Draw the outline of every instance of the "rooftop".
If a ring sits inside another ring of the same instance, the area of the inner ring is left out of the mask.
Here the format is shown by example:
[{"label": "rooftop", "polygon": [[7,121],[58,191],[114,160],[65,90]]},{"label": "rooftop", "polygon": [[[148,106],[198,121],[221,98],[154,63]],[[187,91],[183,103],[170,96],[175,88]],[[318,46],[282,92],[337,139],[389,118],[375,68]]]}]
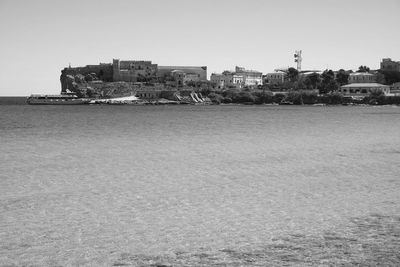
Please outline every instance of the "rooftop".
[{"label": "rooftop", "polygon": [[286,74],[286,72],[280,71],[277,71],[273,72],[267,73],[267,75],[280,74]]},{"label": "rooftop", "polygon": [[353,83],[351,84],[350,84],[342,86],[343,88],[364,87],[390,87],[387,85],[385,85],[377,83]]},{"label": "rooftop", "polygon": [[357,72],[353,73],[350,73],[351,76],[357,76],[366,75],[373,76],[373,74],[366,72]]}]

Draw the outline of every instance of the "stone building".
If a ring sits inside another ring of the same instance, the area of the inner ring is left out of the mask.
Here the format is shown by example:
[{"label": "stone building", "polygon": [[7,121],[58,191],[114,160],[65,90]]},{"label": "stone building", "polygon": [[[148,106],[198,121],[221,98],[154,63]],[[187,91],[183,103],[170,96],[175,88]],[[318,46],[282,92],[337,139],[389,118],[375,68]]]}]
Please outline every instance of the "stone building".
[{"label": "stone building", "polygon": [[183,86],[190,82],[203,82],[207,81],[207,66],[159,66],[149,61],[125,60],[113,59],[113,63],[94,65],[88,65],[84,67],[71,68],[71,67],[63,69],[60,77],[62,92],[66,92],[66,89],[70,89],[80,83],[91,82],[95,80],[100,80],[106,82],[158,82],[173,86]]},{"label": "stone building", "polygon": [[184,84],[186,84],[190,82],[198,82],[202,81],[200,79],[200,74],[192,73],[185,73],[184,78]]},{"label": "stone building", "polygon": [[191,80],[194,81],[203,81],[207,80],[207,66],[158,66],[157,75],[157,76],[161,81],[166,79],[172,75],[174,70],[174,72],[179,71],[185,74],[186,80],[187,81]]},{"label": "stone building", "polygon": [[215,85],[216,88],[221,89],[225,88],[225,76],[223,74],[213,73],[212,73],[210,77],[210,82]]},{"label": "stone building", "polygon": [[179,87],[179,86],[183,86],[185,82],[185,72],[184,72],[180,70],[175,70],[170,73],[172,74],[170,74],[173,80],[171,81],[173,82],[172,84]]},{"label": "stone building", "polygon": [[[67,89],[71,89],[73,88],[68,88],[72,79],[78,75],[85,78],[89,81],[93,79],[93,78],[107,82],[113,82],[113,67],[111,63],[101,63],[97,65],[87,65],[83,67],[72,67],[64,68],[61,72],[60,80],[61,84],[61,92],[66,92]],[[87,80],[82,79],[83,82]],[[67,78],[70,77],[70,79]]]},{"label": "stone building", "polygon": [[118,59],[113,59],[113,80],[116,81],[134,82],[141,81],[148,81],[157,78],[157,64],[154,64],[150,61],[139,61],[133,60],[121,61]]},{"label": "stone building", "polygon": [[391,58],[384,58],[380,64],[381,68],[381,70],[388,71],[395,71],[400,72],[400,61],[392,61]]},{"label": "stone building", "polygon": [[224,71],[222,74],[212,73],[210,77],[210,81],[214,84],[216,88],[220,89],[229,88],[242,88],[244,84],[243,76],[237,75],[233,72],[228,71]]},{"label": "stone building", "polygon": [[276,85],[278,85],[283,84],[285,79],[286,73],[282,71],[278,71],[271,73],[267,73],[267,74],[263,76],[263,84]]}]

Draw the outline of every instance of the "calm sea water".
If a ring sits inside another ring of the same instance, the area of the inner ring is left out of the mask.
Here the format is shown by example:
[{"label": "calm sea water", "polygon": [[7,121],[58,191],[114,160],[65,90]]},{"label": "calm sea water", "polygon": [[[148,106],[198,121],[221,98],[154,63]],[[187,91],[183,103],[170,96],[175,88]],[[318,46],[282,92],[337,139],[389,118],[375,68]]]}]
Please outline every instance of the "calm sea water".
[{"label": "calm sea water", "polygon": [[[51,106],[1,105],[0,110],[0,265],[75,266],[150,265],[162,260],[174,265],[210,266],[217,262],[235,266],[251,266],[268,262],[272,265],[297,263],[324,264],[325,254],[338,248],[326,248],[328,242],[342,242],[328,236],[352,237],[342,244],[354,243],[348,247],[354,260],[376,259],[375,250],[362,244],[372,244],[387,249],[386,257],[396,263],[398,256],[390,254],[400,248],[399,234],[400,194],[400,107],[322,107],[280,106]],[[288,256],[287,242],[308,244],[299,251],[290,246],[293,256]],[[348,260],[346,254],[332,255],[339,263]],[[250,253],[263,250],[264,255]]]}]

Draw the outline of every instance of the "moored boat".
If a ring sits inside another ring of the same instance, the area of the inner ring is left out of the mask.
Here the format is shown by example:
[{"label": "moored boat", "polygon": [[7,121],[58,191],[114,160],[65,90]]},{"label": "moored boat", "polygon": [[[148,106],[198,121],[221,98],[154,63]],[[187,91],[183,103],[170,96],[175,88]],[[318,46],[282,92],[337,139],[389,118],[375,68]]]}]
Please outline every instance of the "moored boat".
[{"label": "moored boat", "polygon": [[79,98],[75,95],[69,94],[63,94],[59,95],[33,95],[29,96],[26,100],[27,104],[38,105],[70,105],[87,104],[91,101],[89,100],[91,99]]}]

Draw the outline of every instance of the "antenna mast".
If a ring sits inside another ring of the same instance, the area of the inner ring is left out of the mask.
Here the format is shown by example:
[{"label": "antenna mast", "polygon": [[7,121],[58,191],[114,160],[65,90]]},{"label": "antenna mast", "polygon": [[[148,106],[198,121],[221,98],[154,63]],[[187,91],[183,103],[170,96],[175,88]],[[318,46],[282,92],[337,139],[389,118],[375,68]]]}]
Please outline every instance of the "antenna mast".
[{"label": "antenna mast", "polygon": [[295,58],[294,60],[297,64],[297,69],[300,73],[301,69],[302,55],[302,50],[297,50],[299,51],[295,51],[294,58]]}]

